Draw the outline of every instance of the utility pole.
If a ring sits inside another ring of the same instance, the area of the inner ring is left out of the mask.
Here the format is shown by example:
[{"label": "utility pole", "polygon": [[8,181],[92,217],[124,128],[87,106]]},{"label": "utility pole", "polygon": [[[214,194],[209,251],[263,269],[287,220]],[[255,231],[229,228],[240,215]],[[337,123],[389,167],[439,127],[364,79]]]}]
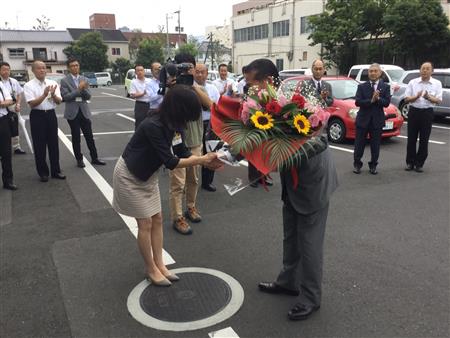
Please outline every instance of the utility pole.
[{"label": "utility pole", "polygon": [[169,18],[169,14],[166,14],[166,61],[170,56],[170,50],[169,33],[169,27],[168,22]]},{"label": "utility pole", "polygon": [[177,28],[178,32],[178,47],[180,47],[181,43],[181,34],[180,36],[181,32],[180,19],[180,9],[178,10],[173,13],[178,15],[178,30]]}]

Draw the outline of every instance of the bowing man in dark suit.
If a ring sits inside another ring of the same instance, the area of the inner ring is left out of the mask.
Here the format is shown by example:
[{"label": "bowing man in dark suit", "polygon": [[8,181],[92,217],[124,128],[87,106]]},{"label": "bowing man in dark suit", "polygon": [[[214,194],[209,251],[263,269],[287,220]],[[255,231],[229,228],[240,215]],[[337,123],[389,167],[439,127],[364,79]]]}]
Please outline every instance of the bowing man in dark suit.
[{"label": "bowing man in dark suit", "polygon": [[358,85],[355,101],[356,106],[360,107],[359,111],[356,118],[356,136],[354,146],[354,173],[360,174],[363,163],[361,159],[363,155],[367,136],[370,133],[371,160],[369,163],[370,173],[376,175],[382,133],[382,129],[385,124],[385,120],[384,107],[388,107],[390,103],[391,97],[390,89],[389,85],[385,84],[381,78],[382,72],[379,64],[374,63],[370,66],[368,71],[369,81]]},{"label": "bowing man in dark suit", "polygon": [[91,97],[87,78],[79,74],[80,70],[80,66],[78,60],[74,58],[69,58],[67,65],[70,73],[65,78],[61,80],[61,94],[65,104],[65,109],[64,116],[67,120],[70,126],[72,137],[72,144],[75,157],[77,161],[77,166],[81,168],[85,167],[83,160],[83,156],[81,152],[81,145],[80,128],[83,133],[88,148],[90,152],[91,159],[91,163],[97,165],[105,165],[105,162],[98,159],[97,151],[93,137],[90,117],[92,115],[87,102]]},{"label": "bowing man in dark suit", "polygon": [[[323,245],[330,198],[338,184],[335,166],[328,149],[326,136],[319,136],[312,142],[313,150],[304,157],[296,169],[299,180],[296,185],[290,169],[280,172],[282,187],[283,213],[283,260],[281,270],[275,282],[262,282],[258,284],[260,291],[275,294],[287,294],[293,296],[298,296],[296,303],[288,313],[289,320],[304,320],[320,308],[321,300]],[[276,67],[269,59],[257,59],[248,65],[249,73],[248,83],[263,88],[271,78],[278,78],[278,72]]]}]

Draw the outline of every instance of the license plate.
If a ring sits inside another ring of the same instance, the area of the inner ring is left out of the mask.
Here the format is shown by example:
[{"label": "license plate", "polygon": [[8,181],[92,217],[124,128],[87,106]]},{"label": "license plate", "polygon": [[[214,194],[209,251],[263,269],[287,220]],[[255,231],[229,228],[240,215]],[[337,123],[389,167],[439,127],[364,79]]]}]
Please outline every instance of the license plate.
[{"label": "license plate", "polygon": [[384,125],[383,130],[392,130],[394,128],[394,124],[393,121],[386,121],[385,123],[385,127]]}]

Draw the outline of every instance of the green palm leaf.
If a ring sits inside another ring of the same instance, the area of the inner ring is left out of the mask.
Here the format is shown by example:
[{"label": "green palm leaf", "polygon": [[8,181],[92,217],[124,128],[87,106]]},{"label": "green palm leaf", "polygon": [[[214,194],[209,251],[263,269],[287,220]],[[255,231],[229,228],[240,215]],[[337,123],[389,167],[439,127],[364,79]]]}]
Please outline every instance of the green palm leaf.
[{"label": "green palm leaf", "polygon": [[233,152],[239,153],[242,152],[249,152],[253,150],[262,144],[268,137],[267,133],[261,130],[254,128],[249,127],[243,124],[242,122],[234,120],[228,120],[224,123],[223,132],[223,138],[232,146]]}]

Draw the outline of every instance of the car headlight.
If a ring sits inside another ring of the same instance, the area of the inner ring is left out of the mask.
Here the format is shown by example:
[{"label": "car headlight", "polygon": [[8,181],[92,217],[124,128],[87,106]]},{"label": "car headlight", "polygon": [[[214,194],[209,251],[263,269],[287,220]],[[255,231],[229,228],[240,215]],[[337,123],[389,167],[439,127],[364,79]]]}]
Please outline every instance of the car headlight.
[{"label": "car headlight", "polygon": [[356,119],[357,114],[359,110],[359,108],[352,108],[354,109],[350,109],[348,112],[348,114],[352,119]]}]

